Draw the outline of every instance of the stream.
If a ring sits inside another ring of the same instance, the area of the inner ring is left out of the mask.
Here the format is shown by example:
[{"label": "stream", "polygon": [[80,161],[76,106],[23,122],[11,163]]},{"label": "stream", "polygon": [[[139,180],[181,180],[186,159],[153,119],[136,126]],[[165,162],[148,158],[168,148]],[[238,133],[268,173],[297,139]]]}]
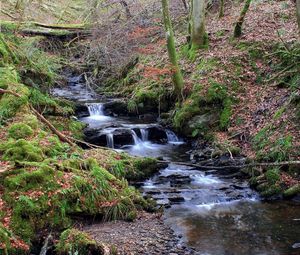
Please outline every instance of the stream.
[{"label": "stream", "polygon": [[[246,180],[235,175],[236,171],[222,171],[212,170],[208,171],[174,164],[169,164],[167,168],[162,169],[154,176],[139,185],[140,190],[144,195],[153,197],[159,205],[165,205],[164,222],[171,227],[179,237],[183,244],[193,247],[199,254],[208,255],[250,255],[254,254],[291,255],[300,254],[300,204],[295,201],[277,201],[269,202],[263,201],[255,191],[251,190]],[[53,95],[73,100],[85,105],[88,112],[84,115],[79,116],[80,120],[88,125],[86,133],[88,142],[112,148],[118,151],[124,151],[136,156],[153,157],[159,157],[169,161],[183,161],[190,162],[190,153],[191,147],[187,144],[173,132],[159,125],[154,118],[147,118],[121,117],[108,114],[106,105],[109,101],[98,96],[86,89],[85,85],[80,81],[80,77],[71,77],[69,81],[69,86],[65,88],[57,88],[52,91]]]}]

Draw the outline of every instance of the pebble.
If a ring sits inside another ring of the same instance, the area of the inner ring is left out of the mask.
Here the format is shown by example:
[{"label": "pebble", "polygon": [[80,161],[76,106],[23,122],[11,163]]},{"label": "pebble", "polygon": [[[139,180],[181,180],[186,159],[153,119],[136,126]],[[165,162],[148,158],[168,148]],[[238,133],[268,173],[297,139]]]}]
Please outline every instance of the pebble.
[{"label": "pebble", "polygon": [[83,227],[83,230],[90,234],[92,237],[100,243],[105,243],[108,245],[113,245],[118,248],[118,255],[157,255],[161,254],[172,255],[195,255],[196,253],[191,249],[179,243],[179,238],[174,235],[173,231],[164,224],[163,221],[154,214],[142,212],[134,222],[116,221],[115,222],[97,223]]}]

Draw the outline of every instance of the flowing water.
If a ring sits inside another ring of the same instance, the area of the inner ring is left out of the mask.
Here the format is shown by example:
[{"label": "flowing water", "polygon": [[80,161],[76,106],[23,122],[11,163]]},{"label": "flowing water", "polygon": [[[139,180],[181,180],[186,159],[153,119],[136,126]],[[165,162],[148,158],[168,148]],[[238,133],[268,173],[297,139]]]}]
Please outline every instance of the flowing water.
[{"label": "flowing water", "polygon": [[[158,203],[166,208],[164,216],[166,224],[170,225],[180,237],[183,242],[195,248],[199,254],[208,255],[253,255],[259,254],[282,255],[293,255],[300,254],[300,248],[295,248],[300,241],[300,203],[284,201],[263,202],[258,194],[249,188],[247,181],[236,177],[234,171],[204,171],[200,169],[173,164],[169,164],[167,168],[163,169],[149,180],[145,181],[141,187],[141,191],[146,195],[152,196]],[[93,98],[86,99],[90,96],[84,96],[90,116],[81,118],[83,122],[87,123],[91,132],[98,135],[94,140],[105,138],[105,145],[116,150],[125,151],[132,155],[142,156],[159,157],[172,161],[190,161],[187,151],[191,148],[170,130],[163,129],[156,123],[141,123],[140,119],[118,118],[105,116],[103,103],[89,103]]]}]

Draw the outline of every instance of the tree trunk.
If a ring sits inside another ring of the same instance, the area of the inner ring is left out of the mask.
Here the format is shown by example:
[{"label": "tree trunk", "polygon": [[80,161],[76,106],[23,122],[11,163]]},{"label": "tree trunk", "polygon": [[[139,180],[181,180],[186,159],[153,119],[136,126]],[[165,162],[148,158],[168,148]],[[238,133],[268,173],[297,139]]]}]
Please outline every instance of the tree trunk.
[{"label": "tree trunk", "polygon": [[235,27],[234,32],[234,37],[236,38],[241,36],[242,32],[242,26],[247,12],[250,6],[251,2],[251,0],[246,0],[245,4],[241,12],[238,20]]},{"label": "tree trunk", "polygon": [[297,19],[299,31],[300,33],[300,0],[296,0],[296,7]]},{"label": "tree trunk", "polygon": [[191,48],[200,48],[204,46],[207,42],[206,42],[205,21],[205,9],[206,7],[205,0],[192,0],[191,12],[190,23],[191,43]]},{"label": "tree trunk", "polygon": [[175,46],[174,34],[170,17],[169,11],[168,0],[162,0],[163,16],[164,23],[166,32],[167,46],[169,58],[172,65],[173,70],[173,74],[172,78],[174,86],[174,91],[179,101],[183,100],[182,99],[183,79],[182,74],[179,67],[178,62]]},{"label": "tree trunk", "polygon": [[220,5],[219,14],[219,18],[222,18],[224,15],[224,0],[220,0]]}]

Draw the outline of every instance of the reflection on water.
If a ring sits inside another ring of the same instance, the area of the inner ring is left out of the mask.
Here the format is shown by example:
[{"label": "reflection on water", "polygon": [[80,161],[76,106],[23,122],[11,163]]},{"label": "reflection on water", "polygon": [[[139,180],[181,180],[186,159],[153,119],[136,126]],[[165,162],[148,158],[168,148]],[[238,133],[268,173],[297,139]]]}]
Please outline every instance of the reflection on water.
[{"label": "reflection on water", "polygon": [[203,254],[243,254],[247,255],[266,254],[274,255],[293,254],[300,254],[300,252],[292,248],[293,244],[299,242],[300,236],[300,227],[299,214],[300,210],[299,206],[285,203],[286,202],[268,203],[264,203],[259,201],[247,200],[239,200],[230,202],[209,204],[193,207],[194,206],[176,205],[168,210],[165,216],[166,222],[175,228],[177,232],[183,234],[184,240]]}]

